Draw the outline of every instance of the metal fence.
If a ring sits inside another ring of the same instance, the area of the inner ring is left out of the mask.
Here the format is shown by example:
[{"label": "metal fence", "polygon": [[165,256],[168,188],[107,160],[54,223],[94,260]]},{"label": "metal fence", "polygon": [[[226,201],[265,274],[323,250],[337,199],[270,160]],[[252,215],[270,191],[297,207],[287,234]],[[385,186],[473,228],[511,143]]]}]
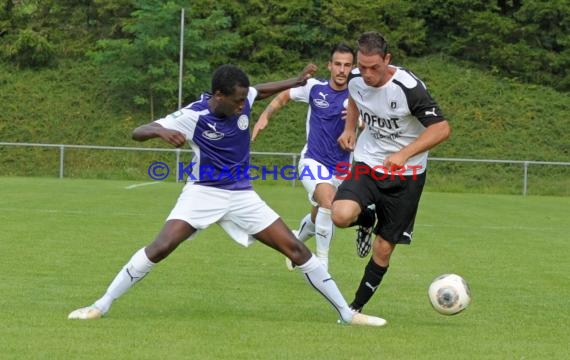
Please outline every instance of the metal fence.
[{"label": "metal fence", "polygon": [[[42,148],[58,149],[59,157],[57,166],[59,178],[64,178],[66,173],[65,162],[67,152],[72,149],[95,150],[102,150],[140,152],[169,153],[174,154],[176,164],[180,164],[182,155],[186,153],[193,153],[188,149],[147,148],[135,147],[121,147],[107,146],[85,145],[51,144],[29,143],[20,143],[0,142],[0,146],[15,147]],[[531,161],[529,160],[508,160],[486,159],[446,158],[430,157],[428,161],[433,162],[468,163],[491,164],[501,164],[516,165],[522,167],[521,175],[520,179],[522,183],[522,195],[526,196],[528,192],[529,180],[529,167],[538,165],[559,166],[566,167],[570,166],[570,162]],[[271,152],[257,152],[251,151],[252,157],[259,156],[267,156],[281,158],[288,165],[297,166],[299,154],[295,153]],[[176,178],[178,182],[180,175],[178,166],[176,166]],[[291,180],[292,187],[296,185],[295,179]],[[564,183],[569,180],[566,178],[561,181]]]}]

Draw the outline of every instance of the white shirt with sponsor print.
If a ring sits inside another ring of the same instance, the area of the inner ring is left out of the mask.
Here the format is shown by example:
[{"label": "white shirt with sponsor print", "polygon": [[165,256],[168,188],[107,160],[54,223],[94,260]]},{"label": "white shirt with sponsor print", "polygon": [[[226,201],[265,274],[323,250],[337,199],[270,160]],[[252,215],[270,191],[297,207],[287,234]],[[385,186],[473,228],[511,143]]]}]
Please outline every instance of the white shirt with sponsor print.
[{"label": "white shirt with sponsor print", "polygon": [[[357,140],[354,155],[355,161],[362,162],[373,168],[377,166],[376,170],[384,173],[383,163],[385,158],[415,141],[425,130],[427,126],[444,120],[442,112],[435,101],[428,92],[424,83],[407,69],[392,66],[396,71],[387,83],[380,87],[373,87],[366,85],[357,67],[350,73],[348,86],[350,95],[357,105],[360,116],[365,124],[365,128]],[[406,163],[404,175],[410,175],[423,173],[427,165],[428,151],[412,156]]]}]

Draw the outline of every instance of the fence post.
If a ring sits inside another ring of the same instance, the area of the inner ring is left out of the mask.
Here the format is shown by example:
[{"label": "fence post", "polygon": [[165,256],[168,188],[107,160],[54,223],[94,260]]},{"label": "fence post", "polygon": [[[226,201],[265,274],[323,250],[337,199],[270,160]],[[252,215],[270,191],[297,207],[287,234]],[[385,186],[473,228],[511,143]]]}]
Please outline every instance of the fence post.
[{"label": "fence post", "polygon": [[[182,89],[183,75],[184,53],[184,27],[185,23],[184,21],[185,13],[185,9],[183,8],[181,9],[180,24],[180,34],[179,57],[179,83],[178,88],[179,86],[178,93],[178,109],[181,109],[182,105]],[[178,176],[177,181],[178,183]]]},{"label": "fence post", "polygon": [[527,195],[528,177],[528,168],[529,162],[527,161],[525,161],[523,165],[524,169],[523,188],[523,196],[525,196]]},{"label": "fence post", "polygon": [[180,163],[180,154],[181,150],[182,149],[178,148],[176,150],[176,164],[175,162],[176,170],[176,183],[180,182],[179,181],[179,168],[178,164]]},{"label": "fence post", "polygon": [[62,179],[64,175],[64,153],[65,145],[61,144],[60,147],[60,155],[59,174],[59,178]]},{"label": "fence post", "polygon": [[[292,155],[293,165],[296,170],[297,166],[297,155],[295,154]],[[292,182],[292,186],[295,187],[296,183],[296,177],[298,176],[295,176]],[[295,174],[297,174],[297,171],[295,171]]]}]

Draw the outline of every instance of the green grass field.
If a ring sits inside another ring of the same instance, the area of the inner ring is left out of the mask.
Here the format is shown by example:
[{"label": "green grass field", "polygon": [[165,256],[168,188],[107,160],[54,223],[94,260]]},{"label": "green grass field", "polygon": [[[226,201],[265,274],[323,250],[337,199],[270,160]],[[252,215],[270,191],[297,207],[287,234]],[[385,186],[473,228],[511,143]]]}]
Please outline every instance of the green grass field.
[{"label": "green grass field", "polygon": [[[413,245],[396,249],[388,275],[365,312],[385,317],[390,323],[382,329],[336,325],[336,312],[303,281],[299,273],[286,271],[282,255],[258,243],[247,249],[238,246],[216,225],[184,244],[115,304],[105,319],[88,322],[66,320],[69,312],[98,298],[132,253],[153,239],[178,196],[182,184],[162,183],[127,189],[133,182],[42,178],[0,178],[0,277],[0,346],[2,359],[502,359],[569,359],[570,289],[570,199],[566,197],[528,197],[504,195],[425,193],[418,214]],[[464,313],[450,317],[439,315],[430,306],[425,292],[434,276],[453,271],[464,276],[471,286],[472,304]],[[337,230],[330,256],[330,270],[347,299],[351,300],[366,261],[355,256],[354,229]],[[258,192],[293,228],[309,207],[302,187],[257,185]],[[314,249],[314,239],[307,244]]]}]

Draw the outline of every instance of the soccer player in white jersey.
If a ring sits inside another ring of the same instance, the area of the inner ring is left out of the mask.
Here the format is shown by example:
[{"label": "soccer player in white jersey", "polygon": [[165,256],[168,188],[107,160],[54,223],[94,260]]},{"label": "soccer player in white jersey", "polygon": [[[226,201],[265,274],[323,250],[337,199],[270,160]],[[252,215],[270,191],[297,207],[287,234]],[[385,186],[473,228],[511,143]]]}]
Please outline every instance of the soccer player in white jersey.
[{"label": "soccer player in white jersey", "polygon": [[261,99],[289,88],[303,84],[316,70],[316,65],[310,64],[295,78],[250,87],[249,79],[243,71],[233,65],[223,65],[214,72],[212,79],[211,93],[203,93],[200,99],[165,117],[134,129],[132,137],[139,142],[158,137],[177,148],[188,142],[194,153],[192,173],[162,229],[152,243],[136,252],[116,276],[102,297],[92,305],[72,311],[68,319],[97,319],[108,312],[113,302],[149,273],[156,264],[165,258],[183,242],[214,223],[219,224],[235,241],[244,246],[248,246],[256,239],[287,256],[299,267],[308,283],[327,299],[339,313],[342,322],[350,324],[381,326],[387,323],[383,319],[358,313],[351,310],[327,270],[302,242],[298,241],[278,215],[253,190],[247,171],[250,159],[250,146],[249,123],[252,105],[255,99]]},{"label": "soccer player in white jersey", "polygon": [[[411,244],[414,221],[425,180],[428,150],[450,137],[450,125],[420,79],[409,70],[391,65],[391,55],[388,51],[388,44],[379,32],[366,32],[359,37],[357,51],[357,67],[350,75],[348,85],[350,95],[345,129],[339,140],[342,147],[354,151],[355,164],[352,173],[345,174],[345,179],[338,189],[332,208],[332,219],[337,227],[346,227],[357,221],[363,209],[375,203],[377,221],[374,231],[376,236],[372,245],[372,254],[350,307],[359,312],[374,294],[389,266],[390,257],[397,244]],[[365,122],[365,129],[356,140],[354,132],[358,116]]]},{"label": "soccer player in white jersey", "polygon": [[[327,67],[330,72],[330,79],[309,79],[305,85],[286,90],[277,95],[268,105],[260,116],[253,129],[252,141],[258,136],[259,132],[266,128],[272,115],[292,100],[307,103],[308,107],[306,119],[306,143],[301,153],[301,157],[298,166],[298,174],[308,194],[309,201],[312,206],[311,212],[301,220],[298,230],[294,231],[299,240],[305,242],[315,234],[316,240],[316,257],[328,268],[328,255],[330,246],[334,233],[334,226],[331,219],[331,208],[335,193],[341,181],[337,176],[336,168],[338,164],[349,164],[351,160],[351,152],[341,148],[337,141],[344,129],[344,119],[348,98],[347,80],[350,72],[354,66],[354,50],[346,44],[338,43],[331,51]],[[287,258],[288,268],[292,268]]]}]

